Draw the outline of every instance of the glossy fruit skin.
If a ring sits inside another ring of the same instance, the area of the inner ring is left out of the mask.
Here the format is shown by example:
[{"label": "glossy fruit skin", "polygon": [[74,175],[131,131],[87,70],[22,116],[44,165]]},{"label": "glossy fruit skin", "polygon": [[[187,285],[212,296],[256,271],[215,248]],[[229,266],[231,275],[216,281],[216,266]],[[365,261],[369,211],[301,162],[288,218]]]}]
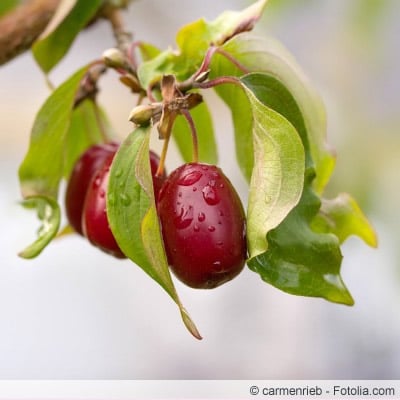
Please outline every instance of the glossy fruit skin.
[{"label": "glossy fruit skin", "polygon": [[218,167],[206,164],[196,163],[191,163],[183,165],[172,172],[165,182],[159,195],[158,210],[166,252],[171,269],[179,280],[194,288],[214,288],[232,279],[240,273],[244,266],[246,258],[245,215],[239,196],[229,180]]},{"label": "glossy fruit skin", "polygon": [[86,193],[92,178],[102,165],[107,157],[117,151],[119,144],[114,142],[104,144],[94,145],[88,148],[81,156],[76,163],[70,176],[66,189],[65,204],[67,217],[70,224],[78,234],[83,235],[82,222],[82,217],[83,209]]},{"label": "glossy fruit skin", "polygon": [[110,154],[104,161],[102,166],[95,174],[90,183],[86,195],[83,208],[82,223],[83,233],[92,244],[107,253],[119,258],[125,258],[125,256],[119,247],[109,226],[106,209],[106,196],[111,164],[115,154]]}]

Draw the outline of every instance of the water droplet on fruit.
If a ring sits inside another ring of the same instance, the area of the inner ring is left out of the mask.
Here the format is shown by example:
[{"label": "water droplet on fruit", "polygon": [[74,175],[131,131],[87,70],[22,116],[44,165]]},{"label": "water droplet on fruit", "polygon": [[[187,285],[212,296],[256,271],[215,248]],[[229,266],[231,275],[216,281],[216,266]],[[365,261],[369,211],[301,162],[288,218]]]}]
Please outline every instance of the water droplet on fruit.
[{"label": "water droplet on fruit", "polygon": [[219,185],[219,186],[221,189],[224,188],[224,184],[222,183],[220,184]]},{"label": "water droplet on fruit", "polygon": [[193,186],[195,187],[192,188],[193,192],[197,191],[197,187]]},{"label": "water droplet on fruit", "polygon": [[208,169],[208,167],[203,165],[201,168],[205,171],[209,170]]},{"label": "water droplet on fruit", "polygon": [[200,229],[198,225],[196,223],[193,228],[195,232],[199,232]]},{"label": "water droplet on fruit", "polygon": [[221,261],[215,261],[214,263],[213,261],[213,266],[218,267],[222,266],[221,265]]},{"label": "water droplet on fruit", "polygon": [[216,181],[214,180],[210,180],[208,183],[208,185],[212,187],[213,189],[215,187],[216,183]]},{"label": "water droplet on fruit", "polygon": [[206,218],[204,213],[203,212],[199,212],[198,216],[198,220],[199,222],[203,222],[205,219]]},{"label": "water droplet on fruit", "polygon": [[105,194],[105,190],[103,189],[101,189],[99,193],[99,196],[102,198],[104,198],[106,193]]},{"label": "water droplet on fruit", "polygon": [[199,171],[192,171],[181,177],[177,182],[179,185],[184,186],[190,186],[194,184],[200,179],[203,174]]},{"label": "water droplet on fruit", "polygon": [[222,210],[219,211],[219,216],[222,216],[220,217],[224,216],[224,214]]},{"label": "water droplet on fruit", "polygon": [[273,198],[269,195],[265,195],[265,201],[266,203],[270,203],[272,199]]},{"label": "water droplet on fruit", "polygon": [[193,219],[193,209],[192,205],[187,207],[181,207],[180,213],[174,220],[175,226],[179,229],[184,229],[186,228],[192,223]]},{"label": "water droplet on fruit", "polygon": [[202,191],[204,200],[205,200],[207,204],[211,205],[215,205],[219,203],[220,200],[218,196],[217,191],[209,184],[205,186]]},{"label": "water droplet on fruit", "polygon": [[115,175],[117,178],[121,176],[123,172],[123,170],[121,169],[117,169],[117,172],[116,170]]},{"label": "water droplet on fruit", "polygon": [[96,177],[93,183],[93,187],[95,188],[99,187],[101,183],[101,179],[100,177]]},{"label": "water droplet on fruit", "polygon": [[120,195],[120,199],[123,205],[126,206],[130,205],[131,201],[131,198],[129,197],[130,196],[124,193],[121,193]]},{"label": "water droplet on fruit", "polygon": [[215,243],[219,246],[223,246],[223,242],[221,241],[219,241]]},{"label": "water droplet on fruit", "polygon": [[214,227],[216,226],[211,225],[209,226],[208,227],[208,231],[213,232],[214,232],[216,228]]}]

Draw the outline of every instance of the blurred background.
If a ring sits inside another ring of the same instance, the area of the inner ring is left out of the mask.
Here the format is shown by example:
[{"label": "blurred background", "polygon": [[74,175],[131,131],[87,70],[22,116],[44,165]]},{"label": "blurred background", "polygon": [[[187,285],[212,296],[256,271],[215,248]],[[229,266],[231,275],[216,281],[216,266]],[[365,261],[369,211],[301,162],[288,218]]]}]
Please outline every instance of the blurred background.
[{"label": "blurred background", "polygon": [[[247,269],[235,280],[213,291],[193,290],[175,282],[182,300],[204,337],[200,343],[189,335],[181,322],[178,310],[166,294],[138,268],[129,262],[116,260],[98,251],[81,238],[73,235],[54,242],[35,260],[28,261],[17,258],[17,253],[34,239],[38,223],[35,214],[21,208],[17,170],[28,146],[30,130],[37,111],[49,93],[43,76],[28,52],[0,69],[0,379],[400,379],[400,246],[399,180],[400,160],[400,54],[398,45],[400,2],[396,0],[271,0],[256,30],[257,35],[274,35],[292,52],[323,98],[328,113],[328,141],[338,152],[337,167],[327,192],[333,196],[342,191],[352,193],[372,222],[379,236],[379,249],[371,249],[357,238],[351,237],[343,247],[342,275],[356,302],[354,307],[331,304],[321,299],[310,299],[288,295],[262,282],[259,276]],[[240,10],[252,2],[241,0],[136,0],[125,15],[126,24],[135,34],[135,38],[151,42],[162,48],[175,45],[175,32],[182,25],[203,16],[212,20],[225,9]],[[82,33],[66,58],[49,77],[57,85],[79,67],[98,56],[114,43],[109,26],[102,22]],[[121,139],[131,130],[127,117],[134,103],[127,90],[118,83],[116,75],[110,72],[102,82],[100,99]],[[233,158],[233,143],[229,113],[215,97],[211,96],[220,146],[220,164],[245,200],[246,186]],[[181,162],[173,148],[167,162],[169,171]]]}]

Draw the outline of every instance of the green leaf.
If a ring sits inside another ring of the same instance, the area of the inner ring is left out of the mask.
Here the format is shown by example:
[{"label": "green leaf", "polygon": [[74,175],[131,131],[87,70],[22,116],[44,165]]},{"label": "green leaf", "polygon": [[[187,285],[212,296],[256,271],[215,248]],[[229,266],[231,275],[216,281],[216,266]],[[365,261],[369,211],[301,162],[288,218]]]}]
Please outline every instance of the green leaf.
[{"label": "green leaf", "polygon": [[373,228],[356,202],[348,193],[341,193],[334,199],[323,199],[319,213],[313,221],[312,226],[314,230],[319,232],[334,233],[339,239],[341,244],[351,235],[356,235],[363,239],[365,243],[373,247],[377,247],[377,238]]},{"label": "green leaf", "polygon": [[141,42],[138,45],[139,50],[143,61],[149,61],[158,56],[161,52],[161,50],[155,46],[149,43]]},{"label": "green leaf", "polygon": [[59,229],[61,216],[60,209],[57,202],[51,198],[43,196],[32,196],[23,201],[22,205],[28,208],[33,208],[37,209],[39,218],[42,222],[42,225],[38,232],[38,237],[36,241],[19,253],[19,256],[23,258],[30,259],[38,256],[47,245],[56,235]]},{"label": "green leaf", "polygon": [[195,65],[201,63],[208,48],[212,44],[217,46],[221,45],[234,36],[244,31],[251,30],[256,22],[260,17],[267,3],[267,0],[259,0],[247,8],[239,12],[231,11],[225,11],[212,22],[208,22],[203,19],[198,20],[181,28],[177,35],[176,41],[181,52],[185,59],[190,61]]},{"label": "green leaf", "polygon": [[76,93],[83,77],[89,68],[86,66],[79,70],[55,90],[42,106],[37,115],[32,129],[29,148],[27,153],[19,169],[19,176],[22,194],[25,198],[38,195],[46,196],[50,198],[57,198],[59,183],[64,175],[64,149],[66,137],[69,127]]},{"label": "green leaf", "polygon": [[[326,119],[325,110],[320,98],[293,57],[279,42],[272,38],[258,38],[245,33],[233,38],[222,46],[223,51],[229,54],[241,66],[241,70],[220,54],[215,55],[211,66],[216,75],[230,75],[241,76],[246,72],[262,72],[267,74],[279,81],[281,85],[293,98],[299,109],[302,117],[310,149],[310,155],[315,167],[317,175],[313,183],[316,192],[321,194],[329,179],[334,168],[335,160],[326,143]],[[238,107],[234,100],[229,100],[225,94],[223,98],[231,108],[232,101],[235,107],[232,112],[236,112]],[[247,122],[239,120],[239,126],[234,128],[239,134],[241,126]],[[295,121],[291,121],[296,127],[301,135],[303,130],[296,126]],[[284,107],[280,107],[277,111],[281,113]],[[271,103],[270,107],[274,109],[275,105]],[[217,93],[222,94],[219,88]],[[248,177],[248,165],[246,169]],[[287,119],[291,119],[284,114]]]},{"label": "green leaf", "polygon": [[334,302],[353,306],[354,302],[340,275],[340,268],[342,257],[340,250],[338,238],[334,234],[315,232],[310,226],[320,207],[320,201],[312,187],[312,182],[315,176],[313,171],[310,167],[306,172],[303,194],[299,204],[292,210],[284,221],[267,235],[269,246],[268,251],[249,260],[248,264],[249,268],[260,274],[261,278],[265,281],[286,292],[297,295],[317,297],[321,297]]},{"label": "green leaf", "polygon": [[80,86],[81,81],[89,67],[84,67],[73,75],[53,92],[40,109],[36,117],[32,130],[29,148],[19,168],[19,176],[21,191],[29,206],[36,206],[40,217],[44,205],[46,210],[43,224],[44,228],[35,242],[20,254],[23,258],[31,258],[38,255],[57,233],[59,226],[60,211],[57,204],[57,200],[60,182],[64,177],[68,177],[78,156],[90,145],[104,140],[107,125],[104,114],[92,100],[83,100],[78,107],[74,108],[76,94]]},{"label": "green leaf", "polygon": [[251,104],[253,121],[254,165],[250,185],[249,200],[247,218],[247,234],[250,259],[266,251],[268,247],[266,235],[269,231],[279,225],[298,202],[302,194],[305,166],[305,156],[302,142],[296,130],[288,120],[261,102],[269,93],[259,89],[269,82],[269,77],[262,74],[252,74],[242,77],[241,81]]},{"label": "green leaf", "polygon": [[125,139],[115,157],[111,167],[107,196],[107,213],[111,229],[121,249],[125,255],[139,266],[152,278],[163,287],[179,307],[184,323],[195,337],[201,338],[198,332],[179,299],[170,274],[163,244],[162,236],[157,215],[154,197],[149,158],[149,148],[150,128],[138,128]]},{"label": "green leaf", "polygon": [[[238,164],[245,178],[250,182],[254,164],[252,132],[253,124],[252,109],[248,98],[246,94],[240,86],[231,84],[217,86],[215,90],[227,105],[230,110],[234,129],[235,151]],[[221,63],[213,63],[211,69],[211,78],[226,75],[234,76],[230,63],[225,64]]]},{"label": "green leaf", "polygon": [[57,28],[67,16],[71,11],[76,4],[78,0],[61,0],[56,10],[51,19],[47,25],[44,31],[39,36],[38,40],[42,40],[47,37],[57,29]]},{"label": "green leaf", "polygon": [[[190,112],[195,124],[198,136],[199,158],[200,161],[212,164],[217,164],[218,160],[217,150],[212,119],[207,104],[204,102],[195,107]],[[193,161],[193,147],[191,137],[191,131],[189,126],[184,117],[180,114],[175,121],[173,128],[173,137],[185,162],[189,162]]]},{"label": "green leaf", "polygon": [[230,38],[244,31],[251,30],[256,22],[260,17],[266,5],[268,0],[259,0],[247,8],[239,12],[231,11],[227,11],[223,13],[213,21],[209,22],[203,19],[188,24],[182,27],[177,34],[176,40],[178,45],[179,50],[168,49],[157,56],[139,66],[138,71],[139,80],[144,88],[148,88],[153,84],[160,81],[163,75],[175,75],[177,80],[181,81],[190,77],[200,66],[207,50],[212,45],[221,45]]},{"label": "green leaf", "polygon": [[[102,5],[103,0],[93,0],[89,1],[85,0],[66,0],[66,3],[71,3],[60,14],[60,18],[55,21],[56,26],[52,27],[46,33],[48,35],[35,42],[32,49],[34,57],[39,65],[46,74],[63,58],[68,51],[78,33],[85,27]],[[76,3],[68,14],[67,12],[72,3]]]}]

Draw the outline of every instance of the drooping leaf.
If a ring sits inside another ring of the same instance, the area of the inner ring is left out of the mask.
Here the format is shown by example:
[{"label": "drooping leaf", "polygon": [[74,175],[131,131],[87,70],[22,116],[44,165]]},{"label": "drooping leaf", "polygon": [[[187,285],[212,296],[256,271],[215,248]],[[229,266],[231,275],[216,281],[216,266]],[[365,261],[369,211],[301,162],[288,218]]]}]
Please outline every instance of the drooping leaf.
[{"label": "drooping leaf", "polygon": [[149,158],[149,128],[138,128],[125,139],[115,157],[111,167],[107,196],[107,213],[111,229],[123,253],[139,266],[152,278],[163,287],[179,307],[184,323],[195,337],[201,338],[195,326],[180,302],[170,275],[155,205]]},{"label": "drooping leaf", "polygon": [[260,274],[261,278],[265,281],[286,292],[297,295],[316,297],[321,297],[333,302],[349,305],[353,305],[354,301],[342,280],[340,273],[340,269],[342,258],[338,239],[334,234],[315,232],[310,226],[320,207],[320,201],[311,185],[315,175],[312,168],[307,168],[306,175],[302,197],[298,205],[292,210],[284,221],[276,228],[268,233],[267,238],[269,246],[268,251],[247,261],[249,268]]},{"label": "drooping leaf", "polygon": [[[63,58],[68,51],[78,33],[83,29],[103,4],[103,0],[93,0],[89,1],[85,0],[70,0],[69,6],[65,8],[60,17],[56,22],[56,27],[49,30],[46,36],[35,42],[32,48],[33,54],[35,59],[44,72],[47,73]],[[70,12],[66,12],[70,6]],[[72,8],[72,2],[75,3]]]},{"label": "drooping leaf", "polygon": [[364,214],[354,199],[348,193],[342,193],[333,199],[322,199],[321,209],[315,219],[313,220],[312,227],[315,231],[329,233],[334,233],[339,239],[341,244],[351,235],[356,235],[365,241],[365,243],[373,247],[377,247],[377,238],[373,228]]},{"label": "drooping leaf", "polygon": [[38,238],[29,246],[19,253],[19,256],[23,258],[30,259],[38,256],[47,245],[56,235],[60,225],[61,213],[57,202],[53,198],[42,196],[33,196],[25,199],[22,204],[24,207],[37,209],[39,219],[42,221],[42,225],[38,231]]},{"label": "drooping leaf", "polygon": [[[213,124],[207,104],[204,102],[193,108],[190,112],[195,124],[198,136],[199,156],[199,161],[217,165],[218,159],[216,142],[215,140]],[[180,114],[175,121],[173,128],[173,137],[185,162],[189,162],[193,161],[193,147],[191,137],[191,132],[188,124],[184,117]]]},{"label": "drooping leaf", "polygon": [[[220,54],[215,55],[211,67],[215,74],[240,76],[248,72],[264,72],[279,81],[281,85],[293,98],[301,113],[310,148],[310,155],[313,161],[317,174],[313,184],[318,194],[322,192],[332,173],[336,161],[326,143],[326,119],[324,107],[320,98],[293,57],[279,42],[272,38],[260,38],[244,33],[233,38],[222,46],[223,51],[229,54],[242,68],[241,70]],[[224,100],[232,109],[232,102],[235,112],[238,107],[234,98],[229,99],[226,94],[222,94]],[[239,119],[239,126],[234,129],[239,132],[244,122]],[[281,113],[285,106],[276,111]],[[218,93],[223,93],[221,88]],[[301,130],[296,126],[301,135]],[[269,107],[274,108],[273,103]]]},{"label": "drooping leaf", "polygon": [[[317,233],[312,230],[311,225],[320,208],[320,200],[313,188],[313,181],[315,177],[312,155],[308,141],[312,139],[306,133],[305,119],[293,96],[279,81],[267,74],[255,73],[242,77],[259,101],[273,107],[277,112],[281,112],[298,130],[298,138],[302,140],[307,155],[303,160],[306,170],[303,189],[299,203],[295,206],[281,223],[267,233],[266,238],[269,249],[253,258],[251,253],[248,265],[251,269],[260,274],[262,279],[284,291],[294,294],[306,296],[323,297],[330,301],[351,305],[353,301],[340,276],[341,256],[339,239],[334,235],[329,233]],[[255,156],[254,171],[258,169]],[[253,245],[249,236],[249,249]],[[260,146],[255,144],[255,153]],[[259,231],[259,240],[261,240],[261,231]],[[258,212],[263,207],[259,204]]]},{"label": "drooping leaf", "polygon": [[28,151],[19,169],[19,176],[22,194],[26,197],[41,195],[53,198],[57,198],[59,183],[64,174],[64,152],[65,140],[70,124],[73,107],[76,93],[83,77],[87,71],[87,66],[79,70],[53,92],[40,109],[37,115],[32,129],[29,147]]},{"label": "drooping leaf", "polygon": [[[21,192],[25,200],[23,204],[33,208],[37,208],[38,215],[43,221],[43,226],[39,232],[39,238],[26,249],[20,253],[20,257],[31,258],[37,256],[57,234],[60,222],[60,211],[57,202],[59,185],[62,178],[68,175],[72,165],[72,159],[76,157],[76,152],[80,151],[81,143],[86,144],[85,136],[79,138],[74,136],[75,132],[70,130],[71,118],[76,124],[76,119],[80,120],[81,109],[79,108],[73,112],[75,97],[83,77],[89,68],[84,66],[55,90],[46,101],[38,112],[32,129],[29,147],[19,169],[19,176]],[[85,107],[84,102],[80,105]],[[75,140],[71,140],[73,136]]]},{"label": "drooping leaf", "polygon": [[302,193],[305,167],[305,155],[303,145],[299,135],[291,123],[281,115],[261,102],[266,96],[265,91],[256,89],[265,88],[263,84],[269,83],[269,77],[262,74],[251,74],[242,78],[242,83],[250,102],[253,120],[254,165],[250,185],[249,200],[247,216],[247,234],[250,259],[266,251],[268,247],[266,236],[269,231],[279,225],[298,202]]}]

